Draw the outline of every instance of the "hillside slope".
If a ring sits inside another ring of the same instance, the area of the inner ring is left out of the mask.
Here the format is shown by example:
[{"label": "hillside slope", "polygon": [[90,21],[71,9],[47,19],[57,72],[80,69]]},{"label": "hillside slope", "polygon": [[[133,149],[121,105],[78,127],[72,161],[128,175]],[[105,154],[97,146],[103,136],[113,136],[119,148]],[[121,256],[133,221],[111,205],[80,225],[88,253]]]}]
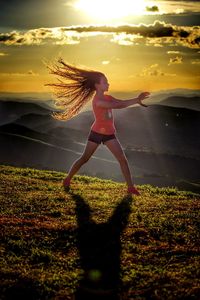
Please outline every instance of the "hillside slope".
[{"label": "hillside slope", "polygon": [[158,104],[162,105],[166,105],[174,107],[182,107],[197,110],[199,111],[200,109],[200,97],[198,96],[189,97],[185,98],[180,96],[171,96],[166,98]]},{"label": "hillside slope", "polygon": [[[199,171],[200,167],[200,141],[197,137],[197,129],[200,125],[200,111],[178,107],[174,107],[159,105],[150,105],[147,109],[140,107],[132,107],[122,110],[114,110],[117,136],[127,156],[131,171],[137,184],[149,184],[162,187],[169,186],[175,186],[180,189],[198,192],[200,191]],[[0,164],[7,164],[19,167],[28,167],[61,171],[68,170],[76,159],[83,153],[91,125],[94,121],[94,117],[91,111],[82,112],[77,116],[66,122],[57,121],[51,116],[52,108],[43,107],[39,104],[5,101],[0,101]],[[123,178],[119,165],[106,146],[100,146],[94,154],[89,162],[82,167],[80,172],[89,176],[97,176],[105,179],[109,178],[121,182]],[[183,102],[192,100],[181,98]]]},{"label": "hillside slope", "polygon": [[1,229],[1,246],[0,289],[1,299],[38,299],[103,299],[111,300],[122,299],[198,299],[199,291],[199,220],[199,205],[200,195],[169,188],[154,188],[149,185],[138,186],[142,196],[136,197],[127,197],[125,185],[108,180],[102,180],[97,178],[77,175],[73,179],[71,188],[69,192],[64,192],[61,183],[65,175],[64,173],[17,168],[1,165],[0,169]]}]

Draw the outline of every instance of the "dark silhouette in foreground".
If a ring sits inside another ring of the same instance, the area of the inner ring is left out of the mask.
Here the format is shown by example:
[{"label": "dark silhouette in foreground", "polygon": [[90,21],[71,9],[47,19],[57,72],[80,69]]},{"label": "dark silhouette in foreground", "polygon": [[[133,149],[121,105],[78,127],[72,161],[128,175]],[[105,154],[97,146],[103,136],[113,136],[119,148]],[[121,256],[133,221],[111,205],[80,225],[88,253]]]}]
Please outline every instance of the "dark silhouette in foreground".
[{"label": "dark silhouette in foreground", "polygon": [[131,207],[132,197],[128,196],[124,197],[114,210],[113,214],[106,223],[95,223],[91,217],[91,208],[80,195],[72,194],[72,196],[76,204],[76,214],[78,226],[77,238],[78,238],[77,244],[79,250],[81,267],[84,272],[83,276],[79,283],[75,296],[75,300],[81,300],[85,299],[90,300],[98,300],[102,299],[107,300],[119,300],[120,298],[119,293],[121,267],[120,269],[121,244],[120,237],[128,222],[128,218],[131,211]]}]

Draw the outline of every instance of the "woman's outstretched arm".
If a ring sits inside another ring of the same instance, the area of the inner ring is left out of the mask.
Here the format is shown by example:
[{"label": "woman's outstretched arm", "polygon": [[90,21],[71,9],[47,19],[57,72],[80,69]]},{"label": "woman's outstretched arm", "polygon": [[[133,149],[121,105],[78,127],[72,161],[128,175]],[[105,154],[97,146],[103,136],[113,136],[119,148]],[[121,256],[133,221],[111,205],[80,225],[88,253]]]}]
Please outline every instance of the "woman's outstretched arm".
[{"label": "woman's outstretched arm", "polygon": [[148,105],[144,105],[141,101],[149,97],[150,93],[148,92],[143,92],[137,97],[130,99],[124,100],[120,100],[113,97],[112,98],[110,101],[105,101],[107,100],[101,99],[97,100],[96,105],[100,107],[115,109],[118,109],[125,108],[132,105],[137,104],[139,104],[146,107]]}]

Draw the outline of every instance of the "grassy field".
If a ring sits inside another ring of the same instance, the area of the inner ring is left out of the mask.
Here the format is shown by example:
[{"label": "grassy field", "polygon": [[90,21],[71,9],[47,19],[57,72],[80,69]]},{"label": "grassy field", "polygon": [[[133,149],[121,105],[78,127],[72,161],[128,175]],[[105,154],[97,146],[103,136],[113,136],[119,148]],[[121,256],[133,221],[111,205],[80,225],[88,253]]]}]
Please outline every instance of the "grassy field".
[{"label": "grassy field", "polygon": [[73,179],[71,188],[68,192],[64,191],[61,184],[65,174],[57,172],[35,170],[26,168],[22,169],[9,166],[0,166],[1,238],[0,299],[86,299],[124,299],[199,299],[200,288],[199,235],[200,229],[199,206],[200,195],[191,192],[179,191],[175,188],[156,188],[149,185],[138,186],[142,196],[136,197],[126,196],[126,184],[90,177],[77,175]]}]

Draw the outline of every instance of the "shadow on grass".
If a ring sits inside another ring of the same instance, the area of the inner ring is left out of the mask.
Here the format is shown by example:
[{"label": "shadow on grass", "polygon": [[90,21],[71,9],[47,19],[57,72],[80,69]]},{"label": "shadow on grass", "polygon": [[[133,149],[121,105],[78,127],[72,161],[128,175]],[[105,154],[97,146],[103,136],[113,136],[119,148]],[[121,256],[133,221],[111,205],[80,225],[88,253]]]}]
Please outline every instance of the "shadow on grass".
[{"label": "shadow on grass", "polygon": [[120,268],[121,244],[120,238],[122,233],[128,223],[128,219],[131,209],[132,198],[128,196],[124,197],[114,210],[113,214],[106,223],[97,224],[92,220],[90,207],[81,196],[72,193],[72,196],[76,204],[76,213],[78,228],[77,237],[78,239],[77,244],[80,256],[81,267],[84,271],[83,276],[79,283],[75,296],[75,300],[81,300],[85,299],[90,300],[98,300],[102,299],[107,300],[120,300],[120,290],[119,292],[121,267]]},{"label": "shadow on grass", "polygon": [[0,299],[11,300],[15,299],[26,300],[46,299],[51,296],[50,295],[49,293],[45,292],[38,282],[37,282],[33,279],[24,277],[17,273],[9,274],[4,274],[3,271],[0,275],[4,280],[5,281],[7,281],[7,286],[5,287],[1,293]]}]

